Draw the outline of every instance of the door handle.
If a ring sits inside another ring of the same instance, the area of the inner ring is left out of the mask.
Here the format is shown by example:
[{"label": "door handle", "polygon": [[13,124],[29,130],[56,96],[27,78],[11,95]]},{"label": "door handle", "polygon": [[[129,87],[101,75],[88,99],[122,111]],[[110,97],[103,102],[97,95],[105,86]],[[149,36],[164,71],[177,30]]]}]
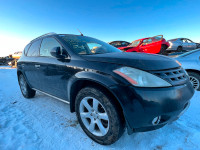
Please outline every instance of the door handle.
[{"label": "door handle", "polygon": [[40,68],[40,65],[35,65],[35,68],[38,68],[36,69]]},{"label": "door handle", "polygon": [[21,65],[23,69],[25,65],[23,64],[21,64]]}]

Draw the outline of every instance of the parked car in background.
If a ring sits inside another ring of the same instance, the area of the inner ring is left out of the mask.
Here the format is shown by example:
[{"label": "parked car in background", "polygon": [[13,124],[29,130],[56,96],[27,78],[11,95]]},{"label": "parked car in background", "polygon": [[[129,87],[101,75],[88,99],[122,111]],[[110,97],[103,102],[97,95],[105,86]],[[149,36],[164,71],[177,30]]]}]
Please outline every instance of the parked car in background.
[{"label": "parked car in background", "polygon": [[190,80],[193,85],[194,89],[198,90],[199,92],[200,90],[200,49],[196,49],[198,50],[194,50],[183,54],[175,58],[182,64],[182,66],[187,72],[189,74]]},{"label": "parked car in background", "polygon": [[167,51],[172,52],[177,51],[179,52],[184,51],[193,50],[197,48],[199,44],[192,41],[192,40],[185,38],[178,38],[169,40],[168,41],[170,45],[167,49]]},{"label": "parked car in background", "polygon": [[22,51],[17,51],[19,52],[15,52],[14,54],[9,55],[9,58],[13,59],[9,61],[8,64],[9,65],[12,67],[16,68],[17,66],[17,62],[20,57],[21,57],[22,53]]},{"label": "parked car in background", "polygon": [[167,42],[166,41],[163,37],[163,35],[159,35],[157,36],[146,38],[141,39],[134,41],[129,45],[125,47],[120,47],[119,49],[126,52],[141,52],[145,53],[160,54],[166,54],[166,50],[169,46],[169,43]]},{"label": "parked car in background", "polygon": [[[17,74],[20,88],[23,96],[27,98],[33,98],[38,91],[55,98],[63,102],[70,104],[70,108],[71,112],[76,112],[77,117],[81,127],[89,137],[98,143],[106,145],[114,143],[121,137],[124,132],[126,127],[129,134],[136,132],[141,132],[153,130],[160,128],[169,123],[177,119],[189,106],[190,100],[194,93],[194,90],[185,71],[178,62],[171,58],[157,55],[152,55],[141,53],[126,53],[108,44],[96,39],[90,37],[84,36],[65,34],[57,34],[54,33],[41,36],[31,41],[25,48],[22,55],[17,64]],[[173,80],[176,76],[177,80]]]},{"label": "parked car in background", "polygon": [[0,57],[0,65],[6,65],[6,58],[4,57]]},{"label": "parked car in background", "polygon": [[197,43],[197,48],[200,48],[200,43]]},{"label": "parked car in background", "polygon": [[123,41],[111,41],[113,42],[109,42],[109,44],[117,48],[122,47],[128,46],[130,43],[131,42]]}]

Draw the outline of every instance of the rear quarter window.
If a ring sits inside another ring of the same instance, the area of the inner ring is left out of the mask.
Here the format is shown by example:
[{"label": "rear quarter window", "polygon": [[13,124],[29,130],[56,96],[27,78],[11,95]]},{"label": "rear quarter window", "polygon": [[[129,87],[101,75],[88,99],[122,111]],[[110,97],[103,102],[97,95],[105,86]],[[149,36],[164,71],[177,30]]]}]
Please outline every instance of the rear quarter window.
[{"label": "rear quarter window", "polygon": [[24,49],[24,55],[27,55],[28,50],[31,44],[30,44],[26,45],[26,47]]},{"label": "rear quarter window", "polygon": [[28,51],[27,56],[39,56],[39,50],[41,42],[41,40],[36,40],[38,41],[33,42],[30,47]]}]

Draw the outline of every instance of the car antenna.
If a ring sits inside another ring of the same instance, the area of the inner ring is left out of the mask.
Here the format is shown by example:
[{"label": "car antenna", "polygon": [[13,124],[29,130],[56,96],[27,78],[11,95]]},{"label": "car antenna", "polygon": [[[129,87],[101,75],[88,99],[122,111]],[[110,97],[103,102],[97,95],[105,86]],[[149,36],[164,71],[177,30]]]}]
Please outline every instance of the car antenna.
[{"label": "car antenna", "polygon": [[79,31],[81,30],[77,29],[80,33],[82,37],[83,36],[85,36]]}]

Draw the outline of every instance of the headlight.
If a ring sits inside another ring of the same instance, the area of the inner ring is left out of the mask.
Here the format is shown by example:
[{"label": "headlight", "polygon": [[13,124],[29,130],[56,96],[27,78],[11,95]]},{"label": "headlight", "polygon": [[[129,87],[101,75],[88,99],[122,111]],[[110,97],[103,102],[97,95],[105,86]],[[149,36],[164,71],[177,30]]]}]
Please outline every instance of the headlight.
[{"label": "headlight", "polygon": [[176,63],[177,63],[181,66],[183,65],[177,60],[176,59]]},{"label": "headlight", "polygon": [[150,73],[137,69],[129,67],[124,67],[114,70],[114,72],[122,77],[132,84],[132,85],[140,87],[167,87],[172,86],[171,84],[164,80]]}]

